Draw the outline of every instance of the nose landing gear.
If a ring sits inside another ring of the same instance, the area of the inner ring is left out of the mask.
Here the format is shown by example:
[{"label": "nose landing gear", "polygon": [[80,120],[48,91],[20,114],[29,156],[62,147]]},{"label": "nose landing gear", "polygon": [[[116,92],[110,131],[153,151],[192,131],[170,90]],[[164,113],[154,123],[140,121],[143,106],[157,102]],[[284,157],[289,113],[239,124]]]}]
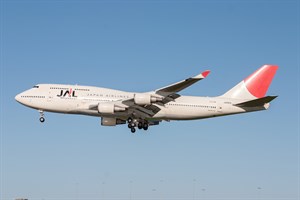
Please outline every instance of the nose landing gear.
[{"label": "nose landing gear", "polygon": [[39,112],[40,114],[40,118],[39,119],[41,123],[45,122],[44,113],[44,112],[40,110]]},{"label": "nose landing gear", "polygon": [[40,119],[39,119],[41,123],[45,122],[45,118],[44,117],[40,117]]}]

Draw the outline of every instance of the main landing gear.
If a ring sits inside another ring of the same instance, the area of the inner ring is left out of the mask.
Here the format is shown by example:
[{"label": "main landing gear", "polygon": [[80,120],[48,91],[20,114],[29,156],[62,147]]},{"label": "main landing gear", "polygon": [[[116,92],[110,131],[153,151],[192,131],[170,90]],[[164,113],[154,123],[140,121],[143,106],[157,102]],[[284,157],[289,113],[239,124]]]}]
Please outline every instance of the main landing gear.
[{"label": "main landing gear", "polygon": [[149,124],[147,120],[139,119],[132,119],[130,116],[127,120],[129,130],[130,128],[131,130],[131,132],[134,133],[136,132],[136,128],[135,128],[136,126],[139,130],[140,129],[148,130],[149,126]]},{"label": "main landing gear", "polygon": [[39,119],[41,123],[45,122],[44,113],[44,112],[40,110],[39,112],[40,114],[40,118]]}]

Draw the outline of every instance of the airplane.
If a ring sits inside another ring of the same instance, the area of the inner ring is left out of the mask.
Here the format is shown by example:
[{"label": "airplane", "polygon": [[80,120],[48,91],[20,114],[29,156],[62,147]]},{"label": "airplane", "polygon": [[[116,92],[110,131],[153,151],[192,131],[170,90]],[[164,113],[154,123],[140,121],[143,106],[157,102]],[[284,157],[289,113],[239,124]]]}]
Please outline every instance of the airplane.
[{"label": "airplane", "polygon": [[198,75],[156,90],[144,93],[130,92],[97,87],[88,86],[53,84],[39,84],[15,96],[16,101],[30,108],[38,110],[40,114],[40,122],[45,123],[44,112],[48,112],[85,115],[101,117],[101,126],[113,126],[126,124],[133,134],[136,132],[136,128],[141,129],[148,130],[149,126],[158,125],[161,121],[184,120],[192,120],[209,118],[251,112],[269,109],[271,101],[278,96],[265,96],[267,91],[278,68],[276,65],[263,65],[252,74],[240,82],[221,96],[211,97],[183,96],[178,93],[186,88],[207,77],[210,71],[206,70]]}]

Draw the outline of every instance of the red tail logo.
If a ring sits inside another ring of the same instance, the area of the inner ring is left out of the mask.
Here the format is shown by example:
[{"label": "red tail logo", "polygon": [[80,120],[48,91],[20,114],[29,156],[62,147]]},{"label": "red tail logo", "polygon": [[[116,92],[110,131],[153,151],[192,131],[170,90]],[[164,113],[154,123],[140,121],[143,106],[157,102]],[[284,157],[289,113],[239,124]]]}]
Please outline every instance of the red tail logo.
[{"label": "red tail logo", "polygon": [[264,66],[255,71],[255,72],[245,79],[244,78],[244,82],[249,92],[254,96],[258,98],[260,98],[264,97],[269,87],[278,67],[279,66],[271,65],[264,65]]}]

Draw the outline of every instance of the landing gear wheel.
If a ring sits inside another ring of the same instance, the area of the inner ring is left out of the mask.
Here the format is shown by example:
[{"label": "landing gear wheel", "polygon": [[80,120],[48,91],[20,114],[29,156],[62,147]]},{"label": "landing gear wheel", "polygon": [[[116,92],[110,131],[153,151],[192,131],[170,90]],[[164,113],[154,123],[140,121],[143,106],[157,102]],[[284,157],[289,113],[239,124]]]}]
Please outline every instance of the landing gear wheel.
[{"label": "landing gear wheel", "polygon": [[130,116],[127,120],[128,123],[130,124],[133,120]]},{"label": "landing gear wheel", "polygon": [[136,132],[136,130],[133,126],[133,128],[131,128],[131,132],[134,133]]},{"label": "landing gear wheel", "polygon": [[140,122],[138,124],[138,129],[142,129],[143,128],[143,124],[144,123]]},{"label": "landing gear wheel", "polygon": [[132,127],[131,123],[129,123],[128,126],[129,129],[133,128]]},{"label": "landing gear wheel", "polygon": [[39,119],[41,123],[45,122],[45,118],[44,117],[40,117],[40,119]]},{"label": "landing gear wheel", "polygon": [[148,130],[149,125],[147,124],[149,123],[144,123],[143,128],[144,130]]}]

